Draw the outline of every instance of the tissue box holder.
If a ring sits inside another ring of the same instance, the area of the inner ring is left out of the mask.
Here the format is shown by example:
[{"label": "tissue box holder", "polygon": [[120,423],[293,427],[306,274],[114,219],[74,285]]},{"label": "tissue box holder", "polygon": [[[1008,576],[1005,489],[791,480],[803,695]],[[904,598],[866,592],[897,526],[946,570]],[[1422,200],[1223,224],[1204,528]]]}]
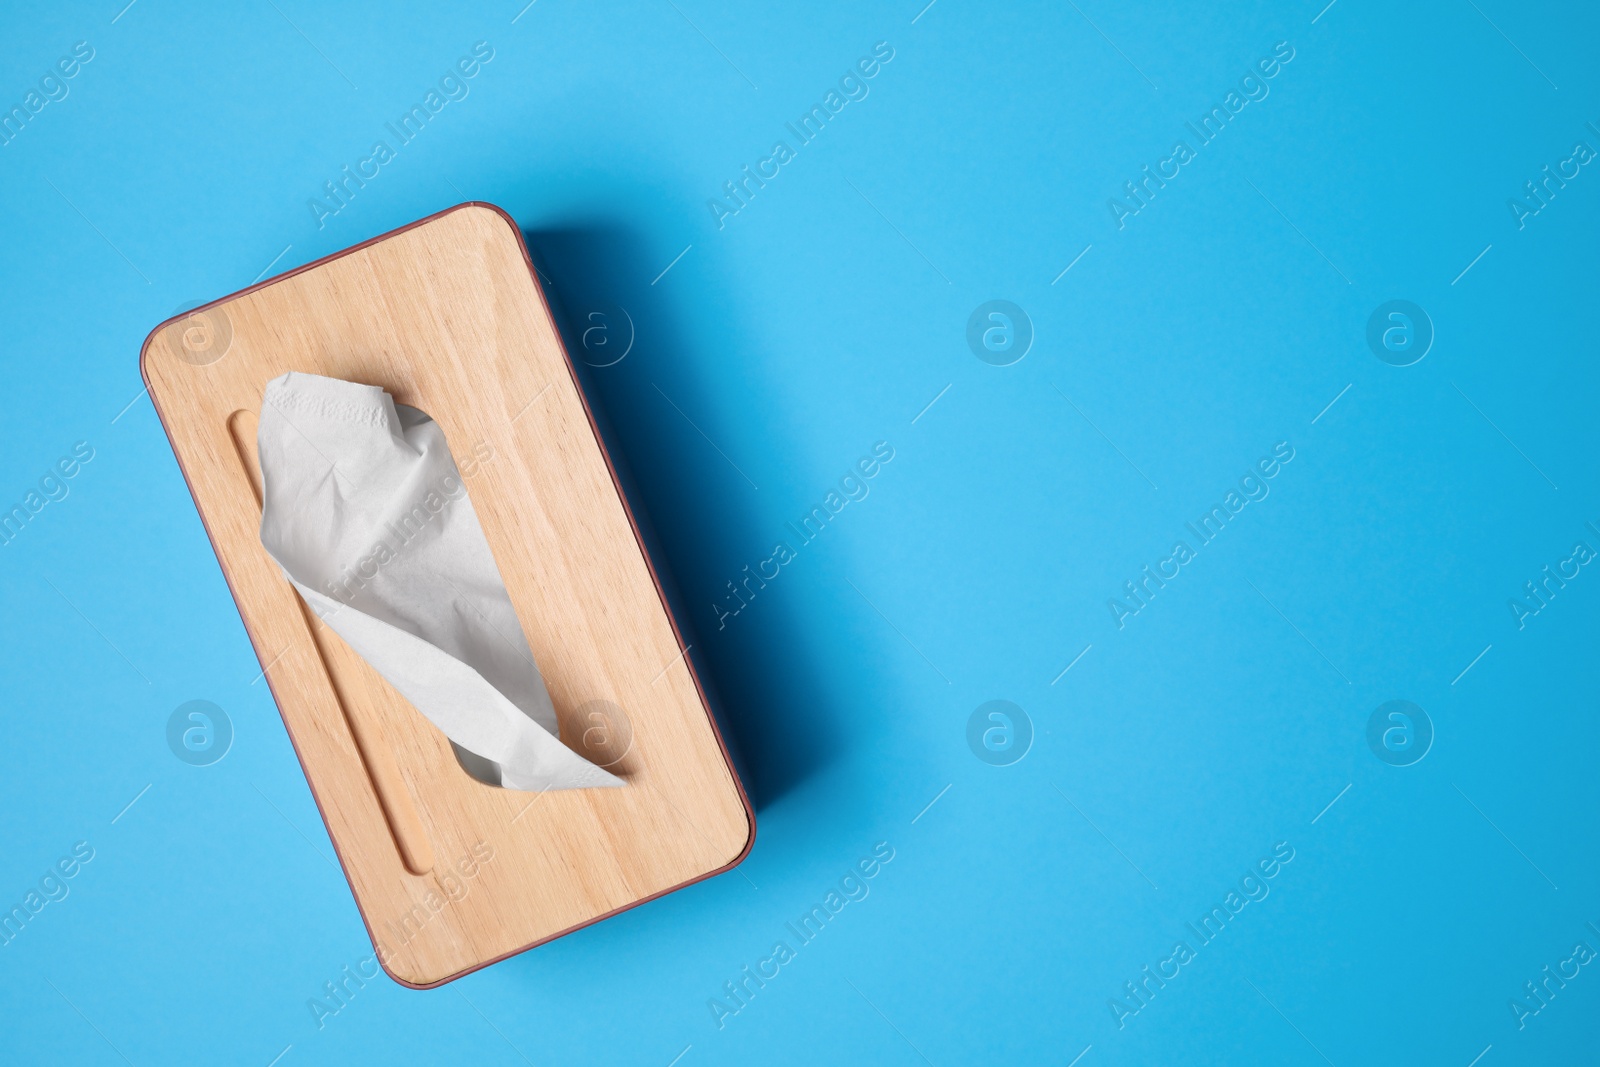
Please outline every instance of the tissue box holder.
[{"label": "tissue box holder", "polygon": [[[383,967],[398,983],[430,988],[738,864],[753,844],[755,820],[513,220],[494,206],[469,202],[169,320],[153,331],[142,349],[141,369]],[[255,437],[264,384],[291,369],[375,385],[440,422],[560,719],[563,741],[626,779],[626,788],[536,792],[505,791],[477,782],[460,768],[445,737],[309,611],[259,543],[260,479]]]}]

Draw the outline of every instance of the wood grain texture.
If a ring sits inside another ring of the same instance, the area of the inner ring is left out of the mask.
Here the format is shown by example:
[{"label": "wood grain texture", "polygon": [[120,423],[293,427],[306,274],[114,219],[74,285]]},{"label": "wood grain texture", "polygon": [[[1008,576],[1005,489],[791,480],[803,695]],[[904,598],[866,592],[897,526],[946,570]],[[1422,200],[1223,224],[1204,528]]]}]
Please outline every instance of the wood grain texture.
[{"label": "wood grain texture", "polygon": [[[749,852],[755,822],[656,582],[513,223],[496,207],[469,203],[173,320],[153,331],[141,354],[143,372],[385,969],[404,984],[429,987],[731,866]],[[493,452],[464,482],[550,693],[566,744],[585,752],[583,706],[605,700],[624,709],[634,733],[631,750],[609,768],[627,780],[626,788],[529,793],[479,784],[459,768],[446,738],[311,613],[260,544],[254,430],[265,383],[290,370],[376,385],[436,418],[460,462],[480,446]]]}]

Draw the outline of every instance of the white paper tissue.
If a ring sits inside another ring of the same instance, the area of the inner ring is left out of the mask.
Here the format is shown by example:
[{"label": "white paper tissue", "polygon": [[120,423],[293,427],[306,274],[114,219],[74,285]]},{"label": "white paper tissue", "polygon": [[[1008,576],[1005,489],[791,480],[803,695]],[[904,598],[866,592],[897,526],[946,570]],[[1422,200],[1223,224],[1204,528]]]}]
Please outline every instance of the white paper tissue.
[{"label": "white paper tissue", "polygon": [[461,762],[475,777],[513,789],[534,790],[619,786],[623,782],[562,745],[552,704],[439,424],[417,409],[395,404],[383,389],[305,373],[289,373],[267,383],[257,439],[265,495],[260,534],[263,545],[313,611],[453,742]]}]

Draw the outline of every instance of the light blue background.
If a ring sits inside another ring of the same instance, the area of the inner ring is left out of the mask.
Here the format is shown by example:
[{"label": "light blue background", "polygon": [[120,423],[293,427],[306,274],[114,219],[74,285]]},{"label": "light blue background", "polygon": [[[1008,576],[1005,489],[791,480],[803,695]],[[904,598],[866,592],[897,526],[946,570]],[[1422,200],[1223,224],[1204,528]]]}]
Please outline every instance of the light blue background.
[{"label": "light blue background", "polygon": [[[5,387],[0,394],[0,501],[9,508],[80,439],[96,456],[0,555],[6,755],[0,781],[0,904],[9,909],[80,839],[96,856],[0,955],[1,1060],[23,1063],[624,1063],[1145,1064],[1553,1063],[1592,1059],[1600,1031],[1600,969],[1588,966],[1520,1030],[1508,1002],[1582,940],[1600,950],[1595,639],[1600,579],[1586,568],[1520,631],[1507,602],[1580,539],[1599,549],[1594,295],[1600,173],[1590,164],[1520,231],[1506,201],[1582,140],[1600,149],[1596,18],[1572,5],[1476,0],[1205,5],[825,3],[782,12],[702,1],[348,6],[257,0],[236,5],[10,4],[0,36],[0,99],[8,108],[80,39],[96,56],[0,154]],[[499,203],[523,226],[569,324],[595,305],[626,307],[638,334],[626,360],[584,376],[657,531],[747,767],[760,835],[743,867],[435,991],[409,992],[380,977],[319,1029],[306,1002],[372,950],[136,366],[141,341],[159,320],[469,198]],[[1296,457],[1193,563],[1120,631],[1105,604],[1281,440]],[[320,229],[307,203],[480,39],[496,51],[469,89]],[[711,604],[880,439],[897,450],[870,489],[722,631]],[[1272,887],[1120,1030],[1107,1005],[1279,841],[1296,849]],[[1120,231],[1106,204],[1282,40],[1296,51],[1269,88]],[[706,1005],[880,840],[896,858],[722,1030]],[[706,203],[882,40],[895,58],[720,231]],[[1424,307],[1438,334],[1425,360],[1395,369],[1366,347],[1367,316],[1392,297]],[[1026,359],[997,369],[966,347],[967,315],[994,297],[1023,306],[1037,333]],[[237,731],[225,759],[196,769],[167,749],[166,718],[191,698],[217,702]],[[997,769],[968,750],[967,716],[995,697],[1025,708],[1037,736],[1025,759]],[[1394,698],[1424,707],[1437,736],[1422,762],[1394,768],[1366,747],[1368,716]]]}]

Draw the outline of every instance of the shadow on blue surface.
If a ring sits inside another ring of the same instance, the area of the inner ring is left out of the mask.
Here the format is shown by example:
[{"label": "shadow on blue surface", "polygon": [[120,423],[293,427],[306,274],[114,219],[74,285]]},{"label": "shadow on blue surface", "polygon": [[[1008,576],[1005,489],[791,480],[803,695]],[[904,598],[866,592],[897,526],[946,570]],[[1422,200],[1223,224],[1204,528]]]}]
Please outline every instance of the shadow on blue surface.
[{"label": "shadow on blue surface", "polygon": [[[821,688],[812,681],[826,668],[805,658],[811,644],[799,618],[776,597],[763,600],[761,639],[716,640],[717,617],[705,604],[725,594],[726,564],[767,533],[752,509],[735,507],[738,497],[683,475],[704,465],[691,452],[706,447],[699,430],[676,406],[692,411],[712,408],[711,392],[694,379],[693,341],[680,328],[678,310],[664,290],[638,282],[659,268],[633,233],[608,222],[587,220],[523,233],[566,344],[666,592],[753,804],[761,810],[820,768],[838,748],[842,724],[828,714]],[[686,598],[684,588],[715,591]],[[672,398],[652,379],[665,380]]]}]

